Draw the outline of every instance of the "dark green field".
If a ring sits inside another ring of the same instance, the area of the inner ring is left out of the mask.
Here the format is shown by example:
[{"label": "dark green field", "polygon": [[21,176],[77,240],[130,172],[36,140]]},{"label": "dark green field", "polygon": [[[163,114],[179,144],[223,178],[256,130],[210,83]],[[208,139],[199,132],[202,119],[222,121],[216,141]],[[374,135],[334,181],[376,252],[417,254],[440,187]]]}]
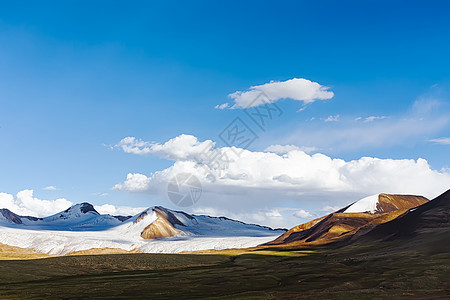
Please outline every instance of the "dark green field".
[{"label": "dark green field", "polygon": [[254,254],[230,255],[199,255],[131,254],[61,257],[21,261],[0,261],[0,299],[52,299],[65,298],[164,299],[209,298],[226,299],[235,298],[258,299],[294,298],[329,299],[389,299],[398,298],[411,299],[450,298],[450,258],[448,239],[436,237],[433,243],[404,245],[400,243],[393,244],[387,243],[345,247],[340,249],[319,249],[302,256],[297,252],[284,251],[283,255]]}]

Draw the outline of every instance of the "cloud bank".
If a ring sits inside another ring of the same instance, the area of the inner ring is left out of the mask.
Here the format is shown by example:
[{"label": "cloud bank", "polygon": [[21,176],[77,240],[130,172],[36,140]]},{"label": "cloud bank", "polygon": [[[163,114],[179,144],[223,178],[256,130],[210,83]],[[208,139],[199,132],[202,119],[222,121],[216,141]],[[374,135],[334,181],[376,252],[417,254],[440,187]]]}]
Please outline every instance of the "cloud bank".
[{"label": "cloud bank", "polygon": [[[199,146],[205,143],[190,135],[181,135],[159,146],[156,154],[161,157],[171,158],[175,162],[169,168],[149,174],[130,173],[123,182],[116,184],[113,189],[125,192],[165,195],[168,181],[178,173],[192,173],[201,181],[203,188],[202,205],[238,213],[237,206],[241,209],[253,210],[288,202],[304,210],[311,206],[318,212],[326,205],[348,204],[364,196],[381,193],[417,194],[432,198],[450,188],[450,173],[431,169],[426,159],[383,159],[372,157],[363,157],[356,160],[346,161],[318,153],[311,155],[292,145],[284,147],[277,145],[267,148],[279,152],[253,152],[245,149],[217,148],[207,148],[206,155],[210,157],[212,152],[228,153],[229,160],[227,165],[218,165],[213,162],[193,159],[200,151]],[[311,216],[299,210],[294,215],[301,218]]]},{"label": "cloud bank", "polygon": [[0,193],[0,208],[6,208],[15,213],[20,215],[40,217],[46,217],[50,215],[54,214],[66,209],[72,205],[73,203],[63,198],[61,198],[54,200],[43,200],[33,197],[34,190],[23,190],[18,192],[16,196],[6,193]]},{"label": "cloud bank", "polygon": [[[363,157],[357,160],[346,161],[318,153],[310,155],[299,149],[289,146],[284,150],[285,154],[279,154],[272,152],[254,152],[244,149],[238,149],[239,157],[230,147],[217,148],[210,148],[205,152],[208,157],[211,151],[220,151],[228,153],[229,161],[228,165],[221,166],[221,170],[214,170],[216,164],[193,159],[200,151],[199,145],[205,145],[192,135],[181,135],[159,146],[158,155],[175,161],[172,166],[164,170],[156,172],[149,176],[137,173],[130,173],[124,182],[116,185],[113,189],[130,192],[148,192],[153,193],[158,187],[163,186],[174,175],[182,172],[195,174],[206,186],[214,186],[224,188],[230,188],[243,187],[251,189],[274,189],[287,190],[300,194],[321,190],[325,193],[340,192],[355,192],[371,194],[379,192],[396,193],[417,193],[429,196],[442,191],[450,187],[450,174],[432,170],[425,159],[382,159],[371,157]],[[209,172],[223,174],[214,181],[208,176]],[[278,148],[280,146],[274,146],[267,149]]]}]

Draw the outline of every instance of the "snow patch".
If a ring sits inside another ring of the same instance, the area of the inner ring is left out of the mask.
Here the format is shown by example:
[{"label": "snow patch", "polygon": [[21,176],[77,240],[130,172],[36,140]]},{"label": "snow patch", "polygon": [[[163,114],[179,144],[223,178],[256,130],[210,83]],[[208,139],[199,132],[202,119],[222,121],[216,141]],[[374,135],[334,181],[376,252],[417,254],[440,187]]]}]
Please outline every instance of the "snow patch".
[{"label": "snow patch", "polygon": [[362,199],[354,203],[343,212],[345,213],[355,213],[366,212],[375,213],[376,211],[379,198],[379,194],[369,196]]}]

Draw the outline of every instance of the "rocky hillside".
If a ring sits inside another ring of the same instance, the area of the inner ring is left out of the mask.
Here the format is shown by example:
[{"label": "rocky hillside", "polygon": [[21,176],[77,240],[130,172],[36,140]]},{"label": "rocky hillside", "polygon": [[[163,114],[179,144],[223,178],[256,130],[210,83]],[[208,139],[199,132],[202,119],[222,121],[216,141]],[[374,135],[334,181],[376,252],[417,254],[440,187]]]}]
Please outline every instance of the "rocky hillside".
[{"label": "rocky hillside", "polygon": [[399,238],[404,239],[419,235],[439,234],[441,232],[448,232],[450,229],[450,190],[449,190],[433,200],[407,212],[394,220],[378,226],[364,236],[364,240],[390,240]]},{"label": "rocky hillside", "polygon": [[406,195],[380,194],[361,199],[348,207],[331,214],[297,226],[291,229],[273,241],[265,245],[310,245],[325,244],[348,238],[357,233],[361,234],[362,232],[371,230],[374,227],[392,220],[403,214],[409,210],[427,202],[428,200],[422,196]]}]

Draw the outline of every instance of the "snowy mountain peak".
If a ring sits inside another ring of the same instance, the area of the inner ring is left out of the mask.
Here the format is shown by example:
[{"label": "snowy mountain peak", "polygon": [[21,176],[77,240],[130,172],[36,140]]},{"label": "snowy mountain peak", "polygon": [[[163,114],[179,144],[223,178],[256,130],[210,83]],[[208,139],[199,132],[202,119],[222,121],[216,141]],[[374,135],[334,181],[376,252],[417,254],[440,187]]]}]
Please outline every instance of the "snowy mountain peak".
[{"label": "snowy mountain peak", "polygon": [[367,213],[376,214],[385,213],[401,209],[410,209],[425,203],[429,201],[426,197],[411,195],[387,194],[382,193],[366,197],[354,203],[347,208],[344,212],[347,213],[361,213],[365,212]]},{"label": "snowy mountain peak", "polygon": [[85,214],[89,212],[99,215],[99,213],[97,212],[92,204],[85,202],[78,204],[72,206],[63,212],[66,213],[81,213]]}]

